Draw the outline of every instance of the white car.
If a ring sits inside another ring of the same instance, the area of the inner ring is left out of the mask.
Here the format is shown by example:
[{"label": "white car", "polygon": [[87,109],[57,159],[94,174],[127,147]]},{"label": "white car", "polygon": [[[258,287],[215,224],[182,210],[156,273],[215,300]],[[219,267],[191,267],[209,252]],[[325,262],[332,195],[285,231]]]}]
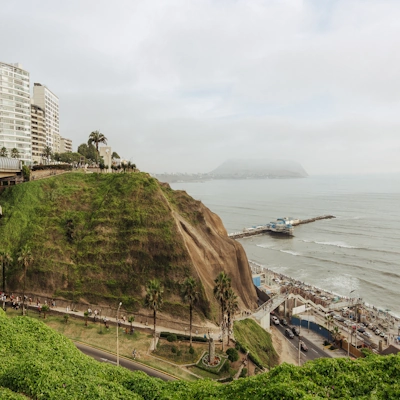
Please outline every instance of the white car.
[{"label": "white car", "polygon": [[271,318],[275,325],[279,325],[280,324],[279,320],[276,316],[272,316]]},{"label": "white car", "polygon": [[369,332],[365,331],[364,333],[363,331],[363,335],[366,337],[370,338],[372,336]]}]

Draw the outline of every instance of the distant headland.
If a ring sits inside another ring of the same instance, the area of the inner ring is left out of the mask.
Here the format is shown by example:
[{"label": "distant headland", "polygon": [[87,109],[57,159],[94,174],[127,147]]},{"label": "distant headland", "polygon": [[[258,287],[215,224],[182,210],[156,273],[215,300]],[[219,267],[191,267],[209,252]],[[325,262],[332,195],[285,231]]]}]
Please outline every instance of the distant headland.
[{"label": "distant headland", "polygon": [[200,181],[222,179],[275,179],[304,178],[308,176],[304,168],[298,162],[287,160],[261,159],[231,159],[226,161],[210,172],[206,173],[173,173],[151,174],[161,181],[170,183],[177,182],[185,182]]}]

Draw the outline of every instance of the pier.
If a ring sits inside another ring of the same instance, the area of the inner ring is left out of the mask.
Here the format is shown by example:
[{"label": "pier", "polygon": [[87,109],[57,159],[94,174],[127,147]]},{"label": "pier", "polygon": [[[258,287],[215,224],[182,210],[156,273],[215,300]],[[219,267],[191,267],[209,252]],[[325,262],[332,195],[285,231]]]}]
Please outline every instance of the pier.
[{"label": "pier", "polygon": [[277,233],[289,236],[293,236],[293,226],[314,222],[320,220],[336,218],[332,215],[323,215],[312,218],[303,220],[297,219],[280,218],[276,222],[272,222],[268,224],[249,228],[245,228],[242,232],[236,232],[228,234],[229,237],[233,239],[239,239],[243,238],[262,234],[267,233]]}]

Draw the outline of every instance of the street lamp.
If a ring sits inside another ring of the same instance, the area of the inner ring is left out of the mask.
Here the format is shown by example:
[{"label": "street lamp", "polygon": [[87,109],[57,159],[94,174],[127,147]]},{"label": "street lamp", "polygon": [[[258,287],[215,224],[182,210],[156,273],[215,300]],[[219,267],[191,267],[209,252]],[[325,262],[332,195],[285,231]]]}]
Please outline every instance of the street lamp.
[{"label": "street lamp", "polygon": [[298,350],[298,365],[301,366],[301,337],[299,334]]},{"label": "street lamp", "polygon": [[120,307],[122,306],[122,302],[120,302],[117,311],[117,323],[116,327],[117,345],[117,366],[119,366],[119,341],[118,334],[119,332],[118,319]]}]

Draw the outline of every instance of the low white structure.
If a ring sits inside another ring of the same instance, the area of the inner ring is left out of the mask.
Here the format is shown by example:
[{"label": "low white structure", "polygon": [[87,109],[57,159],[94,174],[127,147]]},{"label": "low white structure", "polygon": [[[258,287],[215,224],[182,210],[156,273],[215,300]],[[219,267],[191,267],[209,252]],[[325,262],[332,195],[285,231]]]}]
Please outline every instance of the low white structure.
[{"label": "low white structure", "polygon": [[112,150],[110,146],[103,146],[99,148],[100,157],[102,157],[105,165],[109,167],[106,170],[106,172],[110,172],[113,170],[111,169],[112,163]]}]

